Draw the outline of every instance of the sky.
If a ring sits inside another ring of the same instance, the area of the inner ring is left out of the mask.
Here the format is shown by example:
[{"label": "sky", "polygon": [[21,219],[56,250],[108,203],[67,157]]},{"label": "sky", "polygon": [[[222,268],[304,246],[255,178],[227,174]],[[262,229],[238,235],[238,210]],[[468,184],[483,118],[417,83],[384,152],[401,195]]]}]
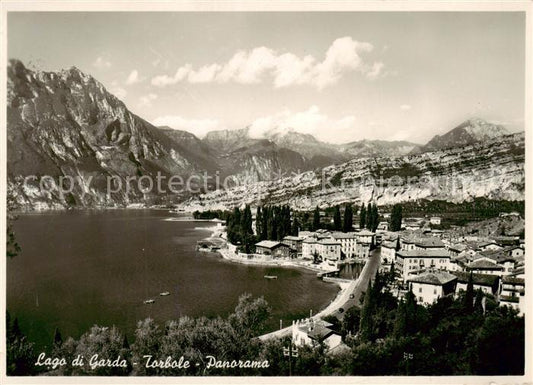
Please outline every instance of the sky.
[{"label": "sky", "polygon": [[364,139],[403,140],[424,144],[435,135],[445,133],[468,118],[477,117],[506,126],[511,131],[524,130],[525,46],[525,14],[520,12],[252,12],[95,13],[10,12],[8,16],[8,57],[22,60],[27,67],[38,70],[56,71],[74,66],[93,76],[124,102],[130,110],[151,123],[189,131],[201,137],[211,130],[249,128],[253,136],[260,137],[271,131],[293,130],[311,134],[323,141],[341,143]]}]

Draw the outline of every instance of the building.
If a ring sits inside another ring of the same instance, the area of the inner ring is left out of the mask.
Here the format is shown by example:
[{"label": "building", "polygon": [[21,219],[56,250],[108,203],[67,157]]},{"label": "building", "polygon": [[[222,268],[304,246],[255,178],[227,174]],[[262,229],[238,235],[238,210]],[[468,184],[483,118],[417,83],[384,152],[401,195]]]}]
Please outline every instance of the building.
[{"label": "building", "polygon": [[525,294],[525,280],[522,278],[506,277],[502,277],[502,284],[501,295],[503,296],[518,297]]},{"label": "building", "polygon": [[318,248],[317,250],[320,256],[324,259],[333,260],[337,261],[341,259],[341,243],[332,238],[326,238],[318,241]]},{"label": "building", "polygon": [[287,236],[283,238],[283,243],[288,244],[291,248],[295,249],[298,255],[302,255],[302,248],[303,238],[302,238],[295,236]]},{"label": "building", "polygon": [[444,271],[437,271],[433,272],[428,272],[408,279],[410,289],[417,299],[418,302],[425,305],[433,304],[440,298],[445,296],[454,294],[457,278],[456,276]]},{"label": "building", "polygon": [[450,253],[446,250],[401,250],[396,252],[396,256],[395,267],[401,272],[404,282],[413,275],[417,275],[422,272],[428,269],[437,270],[448,270],[450,259]]},{"label": "building", "polygon": [[415,244],[415,240],[410,237],[401,237],[400,241],[401,249],[402,250],[413,250],[416,248]]},{"label": "building", "polygon": [[380,231],[388,231],[389,229],[389,223],[384,221],[383,222],[379,222],[378,227],[377,225],[377,230]]},{"label": "building", "polygon": [[515,246],[507,249],[506,250],[511,257],[514,258],[520,258],[524,257],[525,252],[523,248],[519,246]]},{"label": "building", "polygon": [[508,306],[518,310],[520,315],[524,313],[525,307],[525,281],[523,278],[507,277],[502,277],[502,286],[500,295],[499,299],[500,303],[500,306]]},{"label": "building", "polygon": [[466,270],[475,274],[482,274],[502,276],[503,275],[504,267],[495,263],[487,257],[484,257],[477,259],[470,263],[466,266]]},{"label": "building", "polygon": [[489,241],[487,242],[483,242],[479,244],[478,249],[482,251],[493,250],[493,251],[500,250],[503,248],[494,241]]},{"label": "building", "polygon": [[307,259],[314,259],[315,254],[317,254],[323,259],[333,260],[337,261],[341,259],[341,243],[331,237],[308,237],[302,241],[302,258]]},{"label": "building", "polygon": [[430,218],[430,224],[433,225],[441,225],[441,217],[437,216],[433,216],[431,217]]},{"label": "building", "polygon": [[356,243],[357,245],[357,239],[355,233],[333,232],[332,237],[333,239],[341,244],[341,252],[348,258],[352,258],[356,256],[357,252]]},{"label": "building", "polygon": [[[473,284],[474,291],[480,290],[486,294],[491,294],[495,296],[499,295],[500,282],[500,278],[494,275],[476,274],[472,274]],[[460,272],[452,272],[457,278],[456,293],[459,293],[461,290],[466,291],[468,283],[470,277],[470,273]]]},{"label": "building", "polygon": [[330,351],[338,347],[342,344],[342,340],[341,335],[331,329],[332,324],[322,320],[316,319],[303,320],[293,321],[292,326],[292,342],[297,346],[309,346],[314,347],[319,346],[322,342]]},{"label": "building", "polygon": [[415,240],[414,245],[415,245],[415,249],[424,250],[444,250],[445,246],[441,239],[434,237],[425,237],[427,238],[422,238]]},{"label": "building", "polygon": [[296,258],[296,250],[292,248],[288,245],[280,242],[274,241],[265,240],[260,242],[256,243],[256,254],[269,255],[275,258]]},{"label": "building", "polygon": [[383,241],[381,245],[381,260],[383,264],[390,264],[395,261],[396,257],[396,249],[398,245],[398,241]]},{"label": "building", "polygon": [[375,233],[364,229],[355,234],[356,236],[356,257],[362,259],[367,259],[370,254],[370,250],[371,246],[375,244]]},{"label": "building", "polygon": [[306,237],[302,242],[302,258],[307,259],[314,259],[314,256],[315,252],[318,252],[318,241],[316,238],[312,237]]},{"label": "building", "polygon": [[448,247],[449,252],[452,257],[458,256],[459,254],[463,252],[468,248],[466,245],[462,244],[453,244]]}]

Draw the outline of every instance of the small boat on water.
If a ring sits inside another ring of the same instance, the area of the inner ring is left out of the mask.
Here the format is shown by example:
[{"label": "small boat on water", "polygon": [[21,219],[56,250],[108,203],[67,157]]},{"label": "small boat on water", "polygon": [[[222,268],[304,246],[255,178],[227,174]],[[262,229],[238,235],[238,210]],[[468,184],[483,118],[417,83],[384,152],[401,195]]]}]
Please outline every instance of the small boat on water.
[{"label": "small boat on water", "polygon": [[158,294],[161,296],[166,296],[170,295],[170,292],[166,291],[167,292],[162,292]]},{"label": "small boat on water", "polygon": [[155,300],[153,299],[147,299],[149,300],[145,300],[144,303],[145,304],[151,304],[155,303]]},{"label": "small boat on water", "polygon": [[279,278],[277,276],[269,275],[265,275],[264,278],[267,279],[275,279]]}]

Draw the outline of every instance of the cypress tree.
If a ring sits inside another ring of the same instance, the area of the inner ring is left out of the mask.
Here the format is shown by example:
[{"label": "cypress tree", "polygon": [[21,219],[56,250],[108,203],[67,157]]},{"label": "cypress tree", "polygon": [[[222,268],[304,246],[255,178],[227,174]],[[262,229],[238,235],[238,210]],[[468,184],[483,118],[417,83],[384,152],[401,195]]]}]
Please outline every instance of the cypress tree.
[{"label": "cypress tree", "polygon": [[342,229],[342,223],[340,209],[338,205],[336,206],[335,207],[333,220],[334,222],[334,230],[339,231]]},{"label": "cypress tree", "polygon": [[349,203],[345,208],[343,222],[343,232],[349,232],[353,231],[353,211],[352,207]]},{"label": "cypress tree", "polygon": [[359,227],[362,231],[363,228],[365,228],[366,222],[366,211],[364,203],[361,204],[361,205],[359,217]]},{"label": "cypress tree", "polygon": [[262,228],[261,239],[264,240],[268,239],[268,233],[269,219],[270,211],[268,207],[263,206],[262,213]]},{"label": "cypress tree", "polygon": [[366,220],[365,225],[366,229],[371,230],[372,212],[372,207],[370,201],[367,205],[366,212]]},{"label": "cypress tree", "polygon": [[256,232],[257,236],[260,241],[263,240],[262,235],[263,233],[262,228],[263,224],[261,208],[259,205],[256,210]]},{"label": "cypress tree", "polygon": [[399,231],[401,230],[402,222],[402,206],[398,204],[394,204],[392,208],[390,220],[390,230],[393,231]]},{"label": "cypress tree", "polygon": [[371,340],[372,336],[372,316],[374,305],[374,300],[372,284],[370,279],[365,293],[363,305],[361,312],[359,332],[360,337],[363,342],[367,342]]},{"label": "cypress tree", "polygon": [[292,222],[291,231],[291,235],[296,236],[297,236],[299,231],[300,225],[300,224],[296,215],[295,214]]},{"label": "cypress tree", "polygon": [[316,207],[313,214],[313,231],[320,229],[320,212],[318,206],[316,206]]}]

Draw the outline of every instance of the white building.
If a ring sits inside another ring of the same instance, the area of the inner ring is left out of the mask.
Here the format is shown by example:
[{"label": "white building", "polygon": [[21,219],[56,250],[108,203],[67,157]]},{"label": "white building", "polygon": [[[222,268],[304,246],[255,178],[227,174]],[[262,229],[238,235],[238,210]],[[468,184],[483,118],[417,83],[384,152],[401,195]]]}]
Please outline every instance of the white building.
[{"label": "white building", "polygon": [[383,241],[381,247],[381,259],[382,263],[387,264],[389,264],[395,261],[396,257],[396,253],[397,241]]},{"label": "white building", "polygon": [[337,261],[341,259],[341,243],[332,238],[325,238],[327,239],[322,239],[318,241],[318,251],[320,256],[324,259],[333,260]]},{"label": "white building", "polygon": [[416,296],[418,302],[425,305],[433,304],[440,298],[454,293],[457,279],[458,278],[454,275],[444,271],[438,271],[434,272],[428,272],[408,279],[411,292]]},{"label": "white building", "polygon": [[330,350],[337,348],[342,344],[342,339],[340,335],[331,329],[332,324],[322,320],[308,319],[304,320],[292,321],[292,343],[298,346],[308,346],[315,347],[322,343]]},{"label": "white building", "polygon": [[[494,275],[476,274],[472,274],[473,285],[474,291],[480,290],[486,294],[490,294],[496,296],[499,294],[500,288],[500,278]],[[470,273],[459,272],[452,273],[458,277],[456,288],[456,293],[467,290],[468,282],[470,278]]]},{"label": "white building", "polygon": [[437,216],[432,216],[434,217],[430,217],[430,224],[435,225],[441,225],[441,217]]},{"label": "white building", "polygon": [[437,270],[448,270],[450,259],[450,253],[446,250],[401,250],[396,253],[395,267],[401,272],[404,281],[414,275],[416,275],[428,269]]},{"label": "white building", "polygon": [[331,234],[333,239],[341,244],[341,250],[347,258],[352,258],[356,256],[357,250],[356,246],[357,244],[357,239],[354,233],[335,232]]},{"label": "white building", "polygon": [[478,259],[477,259],[467,265],[467,271],[471,271],[475,274],[479,274],[494,275],[501,277],[504,272],[504,267],[497,264],[488,258],[483,257]]}]

